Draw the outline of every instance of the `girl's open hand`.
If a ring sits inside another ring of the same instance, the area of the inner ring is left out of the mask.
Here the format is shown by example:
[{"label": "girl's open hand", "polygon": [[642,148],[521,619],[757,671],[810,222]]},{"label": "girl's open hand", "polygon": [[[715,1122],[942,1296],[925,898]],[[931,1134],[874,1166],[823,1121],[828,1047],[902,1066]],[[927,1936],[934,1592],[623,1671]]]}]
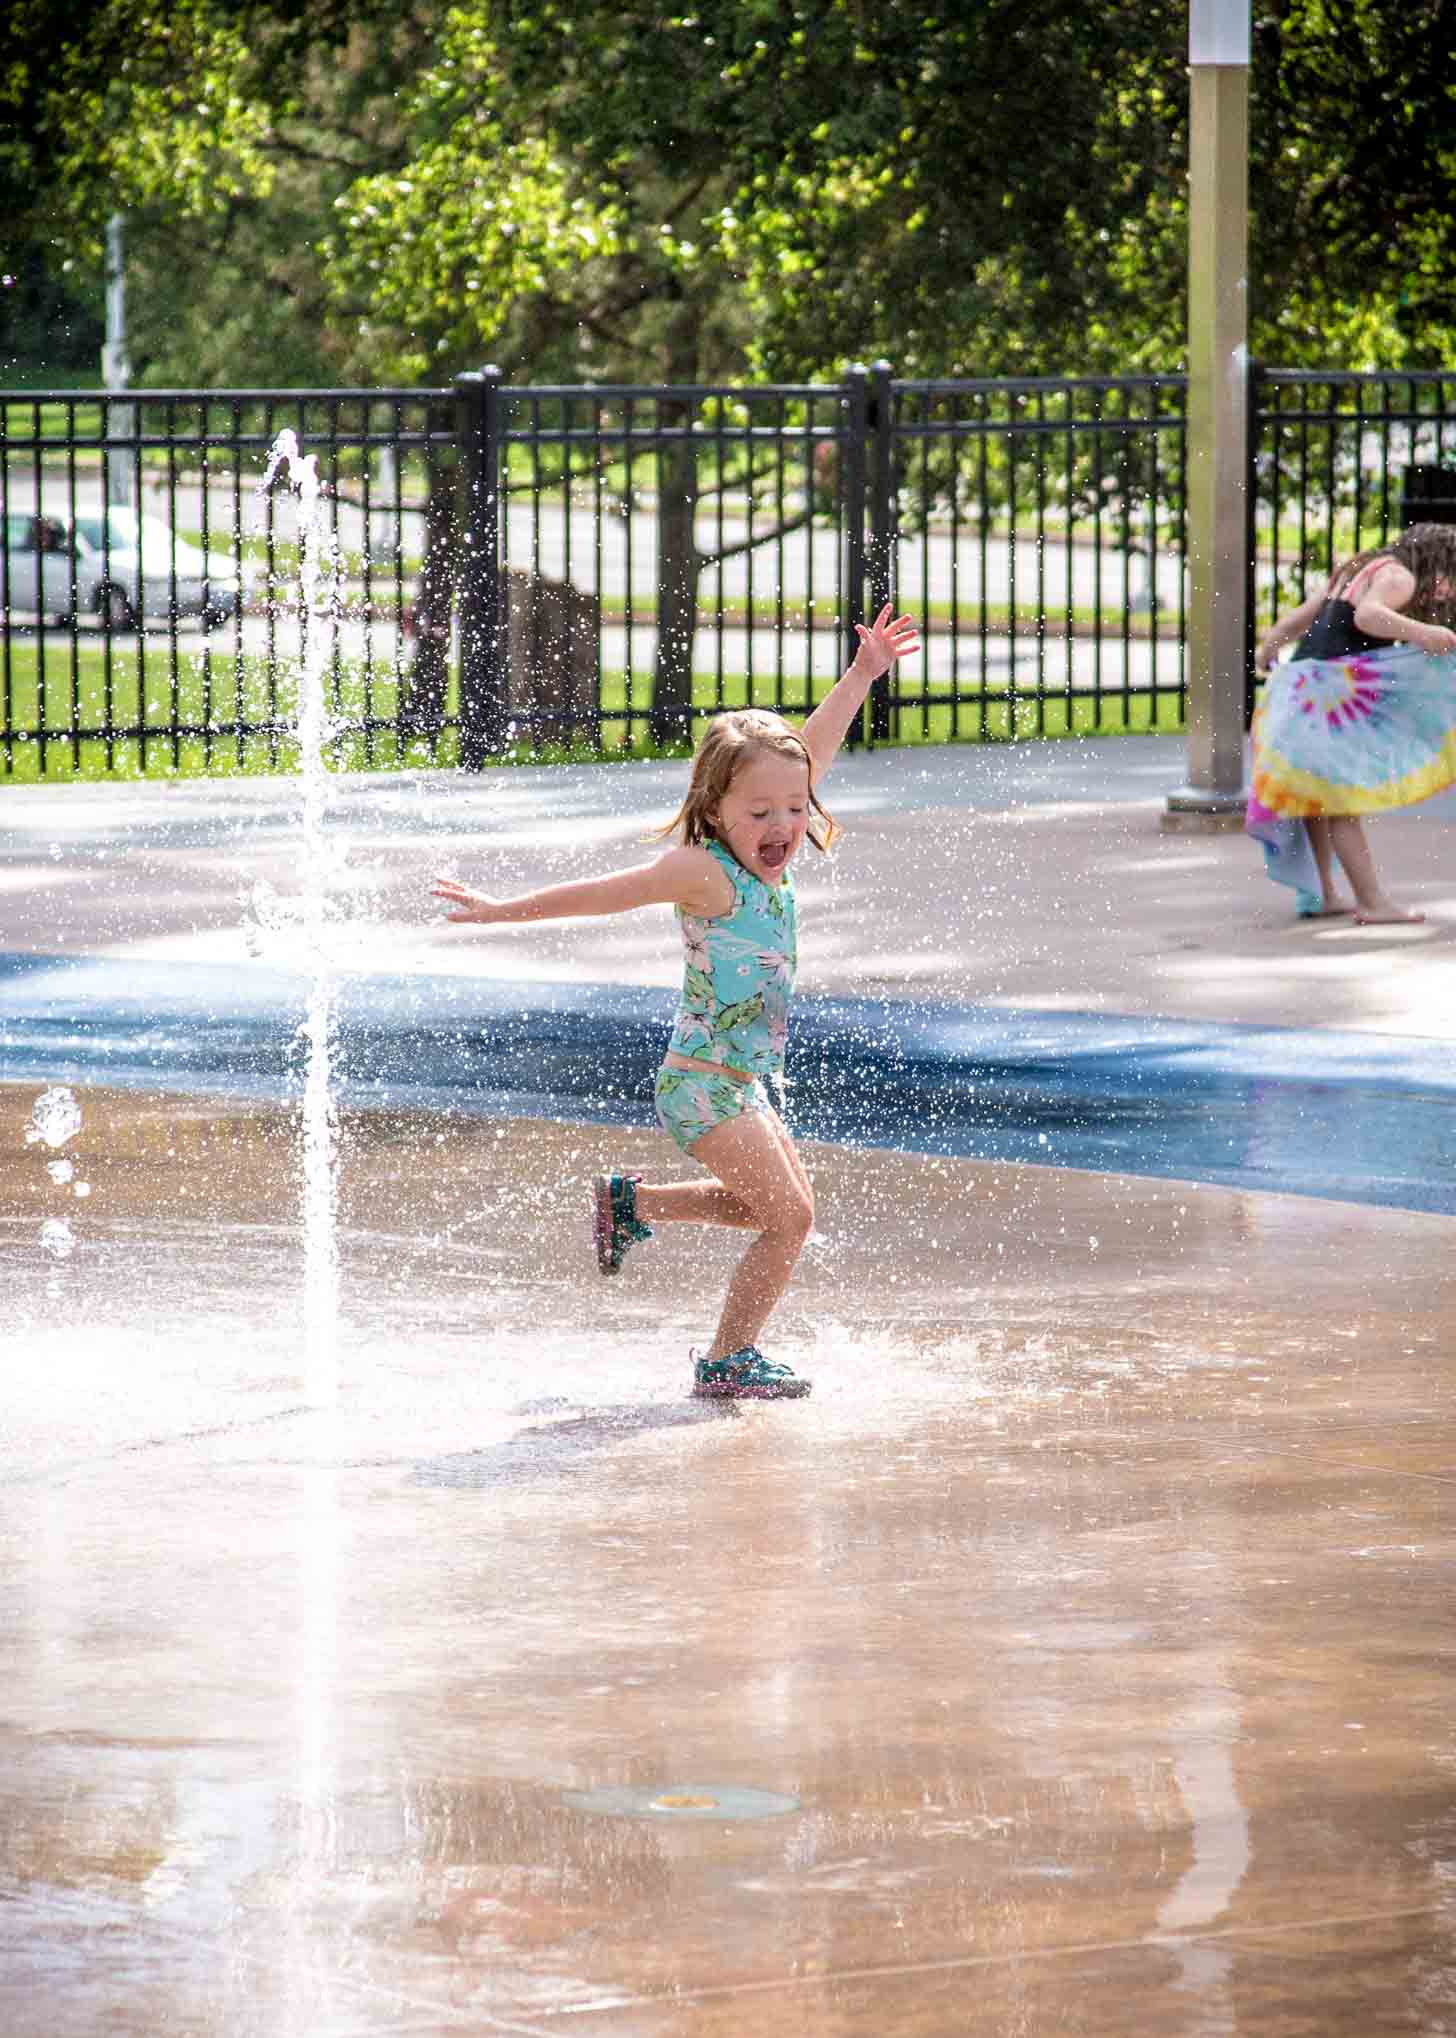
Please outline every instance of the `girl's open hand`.
[{"label": "girl's open hand", "polygon": [[857,622],[855,627],[860,643],[855,662],[872,680],[878,678],[899,659],[921,649],[916,624],[909,616],[893,617],[891,604],[886,603],[870,628]]},{"label": "girl's open hand", "polygon": [[454,908],[445,916],[449,921],[493,924],[504,917],[501,903],[471,891],[456,880],[446,877],[437,877],[431,888],[431,896],[446,900]]}]

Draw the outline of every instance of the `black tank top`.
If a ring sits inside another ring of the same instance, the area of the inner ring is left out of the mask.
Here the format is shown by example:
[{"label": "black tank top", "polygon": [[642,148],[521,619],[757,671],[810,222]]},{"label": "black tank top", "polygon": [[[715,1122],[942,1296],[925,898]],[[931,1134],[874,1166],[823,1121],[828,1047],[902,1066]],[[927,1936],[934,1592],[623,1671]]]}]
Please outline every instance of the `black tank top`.
[{"label": "black tank top", "polygon": [[1354,620],[1354,604],[1340,596],[1326,601],[1297,645],[1293,655],[1295,659],[1311,659],[1340,658],[1359,651],[1388,648],[1394,640],[1370,636],[1357,627]]}]

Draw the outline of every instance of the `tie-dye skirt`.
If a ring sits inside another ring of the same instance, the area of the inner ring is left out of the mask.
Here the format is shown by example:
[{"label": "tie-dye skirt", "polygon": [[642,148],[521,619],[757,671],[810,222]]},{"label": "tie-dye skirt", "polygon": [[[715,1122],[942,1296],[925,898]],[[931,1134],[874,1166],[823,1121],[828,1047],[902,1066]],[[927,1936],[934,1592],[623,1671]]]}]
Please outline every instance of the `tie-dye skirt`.
[{"label": "tie-dye skirt", "polygon": [[1263,845],[1268,876],[1297,890],[1299,911],[1315,911],[1320,901],[1319,878],[1304,822],[1312,818],[1368,815],[1416,803],[1456,783],[1456,655],[1433,656],[1404,645],[1333,658],[1293,660],[1274,668],[1253,724],[1253,772],[1245,829]]}]

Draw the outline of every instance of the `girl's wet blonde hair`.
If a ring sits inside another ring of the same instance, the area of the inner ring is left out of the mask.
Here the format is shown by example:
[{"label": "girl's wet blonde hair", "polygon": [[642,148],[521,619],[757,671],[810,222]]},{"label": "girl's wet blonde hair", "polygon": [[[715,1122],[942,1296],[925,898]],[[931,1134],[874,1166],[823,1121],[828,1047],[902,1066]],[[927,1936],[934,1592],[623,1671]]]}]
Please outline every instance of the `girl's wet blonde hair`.
[{"label": "girl's wet blonde hair", "polygon": [[658,832],[661,839],[679,832],[685,845],[700,845],[715,837],[716,831],[710,816],[716,815],[737,774],[760,755],[772,755],[803,763],[810,779],[808,837],[817,849],[827,850],[840,831],[812,789],[813,764],[800,732],[777,714],[768,710],[751,709],[722,713],[711,720],[694,757],[688,792],[675,818]]}]

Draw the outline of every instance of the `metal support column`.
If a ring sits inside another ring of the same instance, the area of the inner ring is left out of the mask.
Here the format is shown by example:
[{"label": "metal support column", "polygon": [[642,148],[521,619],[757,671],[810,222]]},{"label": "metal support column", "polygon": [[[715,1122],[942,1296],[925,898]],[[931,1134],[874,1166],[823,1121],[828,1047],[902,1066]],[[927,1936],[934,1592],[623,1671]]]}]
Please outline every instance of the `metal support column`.
[{"label": "metal support column", "polygon": [[1244,800],[1245,680],[1247,650],[1248,504],[1247,190],[1250,0],[1190,0],[1190,145],[1187,470],[1189,558],[1187,784],[1168,796],[1164,825],[1175,827],[1237,827]]}]

